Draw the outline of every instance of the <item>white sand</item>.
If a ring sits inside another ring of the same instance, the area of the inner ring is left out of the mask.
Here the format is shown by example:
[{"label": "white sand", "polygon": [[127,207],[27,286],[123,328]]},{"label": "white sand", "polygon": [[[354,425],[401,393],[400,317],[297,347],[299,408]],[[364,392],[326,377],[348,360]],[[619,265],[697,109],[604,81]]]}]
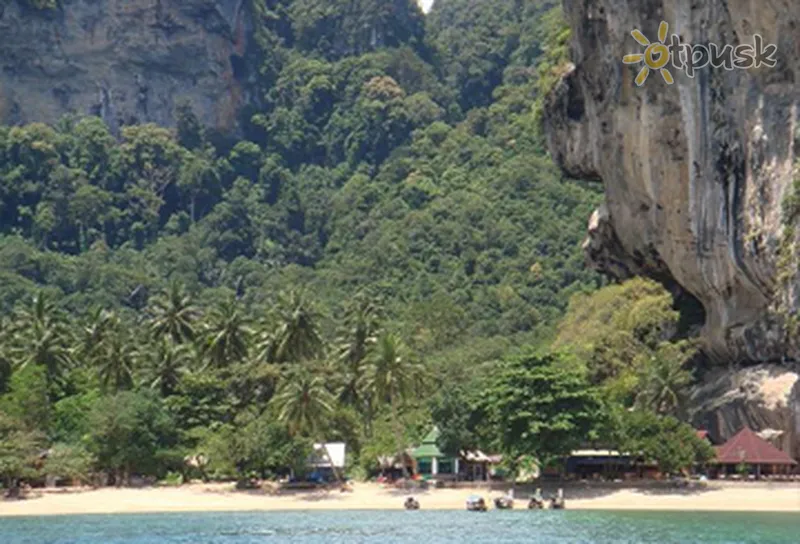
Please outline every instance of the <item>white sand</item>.
[{"label": "white sand", "polygon": [[[196,484],[175,488],[72,490],[44,491],[40,496],[20,501],[0,501],[0,516],[29,516],[67,514],[220,511],[333,510],[385,509],[400,510],[408,492],[363,483],[356,484],[353,493],[329,492],[293,492],[274,496],[256,492],[238,492],[229,484]],[[800,484],[762,484],[758,483],[722,484],[711,483],[707,490],[689,492],[643,489],[565,491],[567,509],[650,510],[779,511],[800,512]],[[502,495],[500,491],[462,489],[442,489],[414,492],[423,509],[463,509],[467,496],[475,492],[489,499]],[[516,508],[526,508],[525,495],[519,494]],[[590,493],[594,498],[579,498]]]},{"label": "white sand", "polygon": [[800,484],[762,484],[754,483],[724,484],[711,483],[706,490],[685,493],[660,490],[630,489],[618,490],[608,495],[590,499],[577,499],[567,501],[567,507],[571,509],[649,510],[712,511],[755,511],[800,512]]}]

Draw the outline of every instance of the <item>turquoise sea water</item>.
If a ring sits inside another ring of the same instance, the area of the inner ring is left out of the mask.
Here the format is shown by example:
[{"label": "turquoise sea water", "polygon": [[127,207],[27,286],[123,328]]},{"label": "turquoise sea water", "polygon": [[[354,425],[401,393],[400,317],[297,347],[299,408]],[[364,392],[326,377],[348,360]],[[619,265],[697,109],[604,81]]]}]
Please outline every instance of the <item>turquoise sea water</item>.
[{"label": "turquoise sea water", "polygon": [[436,544],[448,542],[471,543],[601,543],[605,544],[642,543],[675,544],[698,543],[800,543],[800,514],[687,513],[665,512],[495,511],[484,513],[429,511],[414,512],[356,511],[350,512],[228,513],[65,516],[33,518],[0,518],[0,544],[144,544],[169,543],[192,544],[245,544],[271,542],[306,543],[371,543]]}]

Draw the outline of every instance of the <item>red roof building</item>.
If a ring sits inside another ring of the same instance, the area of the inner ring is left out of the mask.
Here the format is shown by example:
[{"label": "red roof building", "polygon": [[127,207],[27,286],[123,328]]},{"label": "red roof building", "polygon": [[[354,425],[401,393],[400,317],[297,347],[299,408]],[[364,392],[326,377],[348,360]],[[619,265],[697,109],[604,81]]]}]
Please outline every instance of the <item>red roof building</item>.
[{"label": "red roof building", "polygon": [[755,466],[757,476],[763,472],[775,473],[787,470],[788,468],[798,464],[787,453],[775,447],[760,437],[748,427],[744,427],[723,445],[716,448],[718,465],[737,466],[741,464]]}]

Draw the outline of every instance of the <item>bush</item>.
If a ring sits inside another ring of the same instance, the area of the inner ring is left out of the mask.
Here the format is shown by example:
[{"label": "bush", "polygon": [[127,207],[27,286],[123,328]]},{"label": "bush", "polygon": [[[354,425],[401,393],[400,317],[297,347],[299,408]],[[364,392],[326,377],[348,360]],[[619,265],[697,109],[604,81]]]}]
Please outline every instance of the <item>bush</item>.
[{"label": "bush", "polygon": [[91,469],[95,459],[91,455],[82,445],[56,444],[49,451],[44,466],[44,471],[47,475],[66,479],[76,482],[87,483],[90,479]]},{"label": "bush", "polygon": [[169,471],[160,483],[165,486],[176,487],[182,486],[184,482],[184,478],[181,473]]}]

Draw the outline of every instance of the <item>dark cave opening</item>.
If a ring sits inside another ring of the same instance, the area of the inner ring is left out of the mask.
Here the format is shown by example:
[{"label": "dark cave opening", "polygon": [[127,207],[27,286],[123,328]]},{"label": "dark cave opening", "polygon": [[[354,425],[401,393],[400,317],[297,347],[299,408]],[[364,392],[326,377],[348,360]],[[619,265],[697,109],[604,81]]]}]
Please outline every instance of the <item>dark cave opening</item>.
[{"label": "dark cave opening", "polygon": [[697,335],[704,324],[706,319],[706,314],[704,306],[697,298],[687,291],[680,287],[672,290],[674,298],[674,307],[680,314],[677,335],[682,338],[692,337]]}]

